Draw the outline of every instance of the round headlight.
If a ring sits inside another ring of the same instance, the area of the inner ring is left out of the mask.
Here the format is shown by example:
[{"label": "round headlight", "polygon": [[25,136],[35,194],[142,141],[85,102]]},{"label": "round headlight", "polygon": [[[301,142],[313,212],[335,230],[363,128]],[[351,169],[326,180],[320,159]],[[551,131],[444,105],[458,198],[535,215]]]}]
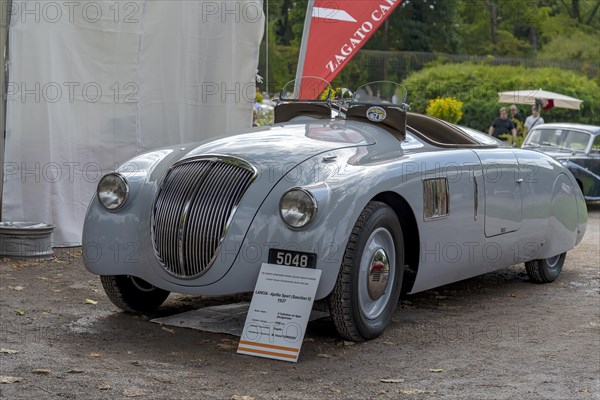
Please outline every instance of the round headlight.
[{"label": "round headlight", "polygon": [[101,204],[109,211],[115,211],[121,208],[127,200],[129,192],[128,184],[125,178],[120,174],[116,173],[112,173],[101,178],[97,188],[97,197]]},{"label": "round headlight", "polygon": [[280,203],[280,214],[285,223],[291,228],[298,229],[308,226],[313,220],[317,212],[317,202],[311,193],[305,190],[298,188],[293,188],[286,192],[282,197]]}]

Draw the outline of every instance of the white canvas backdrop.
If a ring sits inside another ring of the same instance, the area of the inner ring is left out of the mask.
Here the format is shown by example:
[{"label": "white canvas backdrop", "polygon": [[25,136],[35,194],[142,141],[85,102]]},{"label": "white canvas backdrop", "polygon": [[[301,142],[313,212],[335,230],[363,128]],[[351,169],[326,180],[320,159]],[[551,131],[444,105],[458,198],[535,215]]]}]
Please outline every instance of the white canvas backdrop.
[{"label": "white canvas backdrop", "polygon": [[32,0],[18,3],[12,10],[10,33],[10,66],[7,101],[7,127],[3,219],[7,221],[31,221],[49,223],[57,226],[52,240],[55,245],[80,245],[84,215],[100,177],[136,154],[162,146],[196,141],[232,132],[251,125],[255,78],[264,24],[261,0],[221,1],[170,1],[154,0],[118,2],[105,1],[42,2]]}]

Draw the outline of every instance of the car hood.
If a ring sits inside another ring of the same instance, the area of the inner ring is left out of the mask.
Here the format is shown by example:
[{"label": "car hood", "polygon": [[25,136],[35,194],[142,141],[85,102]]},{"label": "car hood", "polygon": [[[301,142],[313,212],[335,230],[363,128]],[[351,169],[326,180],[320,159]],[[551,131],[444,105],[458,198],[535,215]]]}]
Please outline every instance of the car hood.
[{"label": "car hood", "polygon": [[264,128],[249,133],[231,136],[215,140],[195,146],[183,156],[182,160],[205,155],[220,155],[238,157],[247,161],[259,168],[263,166],[286,165],[288,170],[308,159],[322,153],[344,148],[371,145],[375,144],[375,140],[370,135],[353,125],[348,124],[344,121],[326,121],[320,122],[289,124]]}]

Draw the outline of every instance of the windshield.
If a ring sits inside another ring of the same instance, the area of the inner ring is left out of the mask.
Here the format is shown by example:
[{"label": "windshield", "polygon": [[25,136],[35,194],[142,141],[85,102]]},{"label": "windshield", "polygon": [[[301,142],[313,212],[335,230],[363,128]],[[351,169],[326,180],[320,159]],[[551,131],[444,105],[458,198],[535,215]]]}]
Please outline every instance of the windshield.
[{"label": "windshield", "polygon": [[407,90],[402,86],[393,82],[387,81],[370,82],[362,86],[357,89],[351,101],[355,103],[389,104],[390,105],[401,106],[407,100]]},{"label": "windshield", "polygon": [[585,151],[589,144],[591,138],[591,134],[584,132],[565,129],[549,128],[543,128],[541,129],[536,129],[529,134],[524,144],[524,147],[538,147],[542,146],[555,148],[559,150],[580,151]]},{"label": "windshield", "polygon": [[280,94],[280,101],[324,101],[331,100],[331,96],[333,92],[329,83],[325,80],[318,77],[305,76],[300,80],[293,80],[287,83],[283,88]]}]

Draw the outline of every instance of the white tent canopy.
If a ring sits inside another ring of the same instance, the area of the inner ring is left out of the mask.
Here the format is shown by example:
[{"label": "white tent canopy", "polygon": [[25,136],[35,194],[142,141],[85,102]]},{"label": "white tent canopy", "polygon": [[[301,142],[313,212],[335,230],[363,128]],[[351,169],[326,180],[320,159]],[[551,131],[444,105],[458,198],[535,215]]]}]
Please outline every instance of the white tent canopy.
[{"label": "white tent canopy", "polygon": [[536,105],[536,100],[552,100],[554,107],[573,109],[579,109],[583,101],[572,97],[540,89],[535,90],[524,90],[504,92],[499,92],[499,102],[505,103]]},{"label": "white tent canopy", "polygon": [[54,245],[76,245],[81,243],[81,231],[86,210],[100,177],[136,154],[162,146],[202,140],[251,126],[259,48],[264,29],[264,19],[261,0],[222,1],[140,0],[124,2],[48,2],[24,1],[14,7],[10,32],[10,62],[7,104],[7,127],[3,219],[7,221],[34,221],[56,225],[53,241]]}]

